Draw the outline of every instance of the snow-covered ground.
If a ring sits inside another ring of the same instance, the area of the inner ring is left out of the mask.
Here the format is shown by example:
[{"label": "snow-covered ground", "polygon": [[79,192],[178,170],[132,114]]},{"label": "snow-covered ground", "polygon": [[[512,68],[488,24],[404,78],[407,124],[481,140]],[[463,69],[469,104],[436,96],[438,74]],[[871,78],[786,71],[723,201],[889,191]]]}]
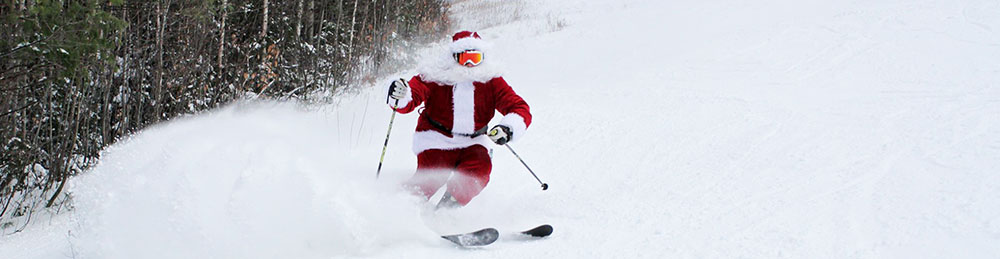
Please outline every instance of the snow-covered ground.
[{"label": "snow-covered ground", "polygon": [[[789,0],[736,1],[556,0],[548,1],[491,1],[487,4],[457,3],[455,22],[478,31],[498,48],[488,59],[505,63],[507,80],[531,104],[535,120],[525,137],[512,145],[551,188],[545,192],[507,150],[496,149],[490,186],[465,209],[435,214],[425,212],[428,205],[400,192],[396,185],[410,175],[416,162],[409,147],[416,114],[397,115],[381,180],[373,178],[390,114],[379,86],[324,107],[250,102],[156,126],[106,150],[99,166],[73,182],[74,211],[38,221],[22,233],[0,237],[0,258],[460,258],[733,258],[1000,258],[1000,79],[1000,2],[993,0],[847,1]],[[523,240],[507,234],[493,245],[477,249],[458,249],[435,235],[494,226],[507,233],[542,223],[554,224],[555,235],[541,240]]]}]

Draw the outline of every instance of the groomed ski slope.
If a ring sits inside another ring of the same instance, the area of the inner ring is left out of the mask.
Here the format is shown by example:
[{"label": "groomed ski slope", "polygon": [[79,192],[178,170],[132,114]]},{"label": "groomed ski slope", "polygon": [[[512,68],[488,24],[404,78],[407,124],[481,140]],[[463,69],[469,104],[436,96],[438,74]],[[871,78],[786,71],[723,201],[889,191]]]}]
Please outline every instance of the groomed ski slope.
[{"label": "groomed ski slope", "polygon": [[[0,258],[584,258],[1000,258],[1000,78],[1000,3],[991,0],[849,1],[784,0],[734,1],[523,1],[457,2],[455,24],[478,31],[497,46],[486,62],[502,61],[508,70],[505,77],[530,104],[535,118],[526,136],[511,145],[551,188],[544,192],[508,150],[496,148],[491,183],[468,207],[453,212],[427,213],[428,205],[401,192],[396,185],[411,174],[416,162],[409,146],[417,115],[397,115],[381,180],[373,178],[390,114],[385,106],[382,83],[361,93],[343,95],[337,104],[319,107],[251,101],[156,126],[106,150],[99,166],[72,183],[76,210],[37,221],[23,233],[0,237]],[[436,235],[495,227],[508,234],[544,223],[555,225],[555,235],[542,240],[525,240],[506,234],[496,244],[478,249],[458,249]],[[412,69],[381,81],[412,75]]]}]

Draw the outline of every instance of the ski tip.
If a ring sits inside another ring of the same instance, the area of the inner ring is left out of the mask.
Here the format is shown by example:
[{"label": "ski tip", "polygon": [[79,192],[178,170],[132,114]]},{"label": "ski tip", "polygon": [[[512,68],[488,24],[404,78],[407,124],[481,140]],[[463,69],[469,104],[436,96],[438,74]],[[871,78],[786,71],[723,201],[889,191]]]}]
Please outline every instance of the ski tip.
[{"label": "ski tip", "polygon": [[551,225],[545,224],[526,231],[521,232],[522,234],[534,237],[545,237],[551,235],[553,232],[553,228]]},{"label": "ski tip", "polygon": [[483,246],[488,245],[496,241],[499,237],[499,231],[493,228],[486,228],[474,232],[462,234],[440,236],[443,238],[463,247]]}]

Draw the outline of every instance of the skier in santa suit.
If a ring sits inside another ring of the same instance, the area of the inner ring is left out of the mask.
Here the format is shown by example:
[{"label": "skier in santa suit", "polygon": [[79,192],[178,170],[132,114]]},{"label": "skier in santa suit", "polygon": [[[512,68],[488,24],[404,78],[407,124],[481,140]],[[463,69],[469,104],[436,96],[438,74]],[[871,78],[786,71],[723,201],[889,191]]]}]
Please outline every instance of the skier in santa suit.
[{"label": "skier in santa suit", "polygon": [[[454,34],[446,52],[418,69],[419,74],[409,80],[399,79],[390,84],[388,103],[396,112],[406,114],[416,110],[420,113],[412,146],[417,156],[417,171],[405,184],[417,194],[428,199],[446,184],[446,192],[437,206],[449,208],[464,206],[482,191],[489,181],[492,166],[489,148],[491,142],[502,145],[522,137],[531,121],[531,115],[528,104],[516,93],[500,74],[498,68],[489,59],[489,44],[475,32],[463,31]],[[495,115],[495,110],[504,116],[499,124],[488,129],[488,124]],[[423,109],[416,109],[423,104]]]}]

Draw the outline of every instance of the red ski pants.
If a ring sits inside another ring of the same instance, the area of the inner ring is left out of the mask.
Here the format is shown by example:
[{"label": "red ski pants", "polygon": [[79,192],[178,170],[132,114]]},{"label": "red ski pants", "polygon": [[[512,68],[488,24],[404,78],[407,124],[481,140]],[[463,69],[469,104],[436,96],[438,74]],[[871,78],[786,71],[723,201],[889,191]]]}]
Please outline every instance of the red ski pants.
[{"label": "red ski pants", "polygon": [[[416,172],[405,184],[415,189],[417,194],[422,195],[427,199],[434,195],[443,185],[447,184],[447,190],[458,203],[464,206],[482,191],[488,183],[492,165],[488,150],[480,145],[474,145],[463,149],[449,150],[432,149],[421,152],[417,155],[418,164]],[[450,177],[452,172],[456,172],[454,176]]]}]

